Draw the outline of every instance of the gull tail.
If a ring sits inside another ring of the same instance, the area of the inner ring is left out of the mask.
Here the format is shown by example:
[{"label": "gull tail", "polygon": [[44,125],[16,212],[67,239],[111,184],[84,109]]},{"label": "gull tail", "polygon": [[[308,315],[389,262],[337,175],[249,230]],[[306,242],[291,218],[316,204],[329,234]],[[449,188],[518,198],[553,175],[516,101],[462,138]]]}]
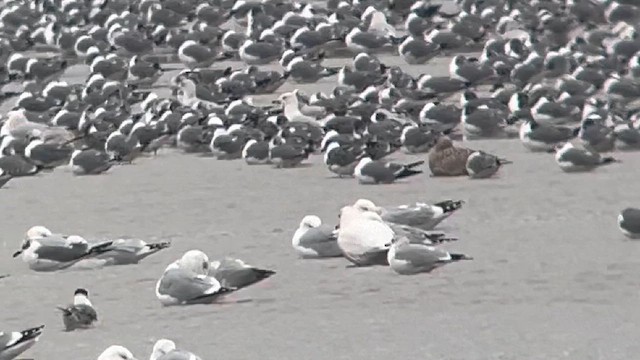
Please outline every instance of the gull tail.
[{"label": "gull tail", "polygon": [[255,268],[251,270],[253,271],[253,272],[257,277],[259,282],[260,281],[266,279],[276,274],[276,272],[272,270]]},{"label": "gull tail", "polygon": [[513,164],[513,162],[509,160],[502,158],[497,158],[497,161],[499,165],[504,165]]},{"label": "gull tail", "polygon": [[68,308],[60,307],[55,307],[62,312],[63,312],[64,315],[68,316],[72,315],[72,313]]},{"label": "gull tail", "polygon": [[389,38],[390,42],[395,45],[398,45],[405,41],[407,39],[408,35],[397,37],[390,35]]},{"label": "gull tail", "polygon": [[232,292],[236,290],[235,288],[223,287],[222,286],[219,290],[214,293],[201,295],[194,298],[189,301],[191,303],[207,303],[202,301],[205,301],[203,300],[214,299],[222,295]]},{"label": "gull tail", "polygon": [[423,173],[423,171],[421,170],[414,170],[408,167],[404,167],[400,172],[395,175],[395,178],[398,179],[404,178],[412,176]]},{"label": "gull tail", "polygon": [[420,161],[415,162],[405,165],[405,168],[410,169],[411,169],[418,166],[422,165],[426,162],[424,160],[420,160]]},{"label": "gull tail", "polygon": [[429,240],[433,243],[437,244],[441,244],[447,242],[459,241],[458,240],[458,238],[454,237],[447,237],[445,233],[439,232],[441,233],[430,233],[428,236]]},{"label": "gull tail", "polygon": [[606,164],[617,163],[621,162],[621,161],[615,158],[611,157],[604,157],[603,159],[602,157],[601,164]]},{"label": "gull tail", "polygon": [[451,260],[449,261],[452,262],[466,260],[473,260],[473,257],[464,254],[458,253],[450,253]]},{"label": "gull tail", "polygon": [[170,247],[171,243],[170,241],[164,241],[166,242],[148,243],[147,246],[150,250],[161,250]]},{"label": "gull tail", "polygon": [[455,201],[451,200],[447,200],[440,202],[433,204],[433,205],[442,208],[445,213],[448,213],[453,212],[461,208],[465,202],[462,200]]},{"label": "gull tail", "polygon": [[337,74],[340,70],[340,68],[334,67],[325,67],[321,73],[321,75],[324,77],[328,77]]},{"label": "gull tail", "polygon": [[91,247],[85,256],[97,255],[112,250],[112,247],[113,241],[104,241],[106,242],[96,244]]}]

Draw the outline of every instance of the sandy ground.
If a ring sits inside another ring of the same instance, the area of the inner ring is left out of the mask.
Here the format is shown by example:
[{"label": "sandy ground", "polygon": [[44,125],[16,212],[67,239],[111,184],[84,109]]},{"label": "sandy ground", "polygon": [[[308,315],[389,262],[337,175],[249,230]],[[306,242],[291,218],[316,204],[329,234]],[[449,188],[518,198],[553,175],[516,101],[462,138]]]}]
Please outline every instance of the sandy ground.
[{"label": "sandy ground", "polygon": [[[34,178],[16,179],[0,190],[0,224],[3,234],[0,244],[0,272],[13,274],[0,282],[0,323],[5,331],[43,324],[47,326],[41,341],[24,356],[42,360],[95,359],[109,344],[128,346],[140,359],[147,359],[154,341],[165,336],[206,359],[306,359],[310,360],[401,359],[594,359],[629,360],[639,352],[638,244],[623,239],[616,227],[616,215],[624,206],[638,204],[637,179],[640,174],[640,160],[634,154],[619,154],[623,162],[588,174],[564,174],[557,168],[551,155],[527,153],[518,141],[477,141],[466,145],[500,154],[514,161],[498,178],[482,181],[465,179],[433,179],[424,174],[390,186],[362,186],[352,179],[334,179],[316,155],[307,166],[286,171],[164,151],[154,159],[140,159],[135,165],[118,167],[101,177],[73,177],[63,169]],[[347,260],[307,261],[296,258],[289,241],[302,216],[315,213],[333,225],[340,207],[364,196],[382,205],[397,205],[413,201],[436,201],[450,198],[467,200],[465,207],[444,224],[443,229],[462,238],[450,247],[476,257],[474,261],[451,265],[429,275],[408,277],[396,275],[387,268],[346,269]],[[46,225],[54,231],[80,234],[90,238],[128,235],[149,240],[173,240],[172,248],[150,258],[140,265],[48,274],[31,272],[23,262],[11,258],[27,228],[36,224]],[[194,247],[214,257],[236,256],[258,266],[278,270],[276,277],[235,294],[231,299],[252,301],[220,305],[162,308],[154,295],[155,283],[167,264]],[[54,306],[68,304],[75,287],[88,288],[102,322],[94,330],[62,333],[62,320]],[[442,75],[448,63],[442,59],[429,66],[403,66],[414,74],[425,72]],[[281,91],[299,87],[308,92],[330,89],[336,79],[328,79],[325,83],[305,86],[287,84]],[[76,67],[68,79],[85,78]]]}]

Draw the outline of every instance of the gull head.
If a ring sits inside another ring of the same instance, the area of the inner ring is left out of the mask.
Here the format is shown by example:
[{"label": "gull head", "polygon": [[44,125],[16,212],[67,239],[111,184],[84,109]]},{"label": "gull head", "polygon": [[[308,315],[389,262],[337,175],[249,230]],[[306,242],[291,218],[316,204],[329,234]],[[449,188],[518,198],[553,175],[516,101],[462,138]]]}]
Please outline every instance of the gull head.
[{"label": "gull head", "polygon": [[306,215],[302,220],[300,224],[300,228],[305,228],[309,229],[310,228],[314,228],[318,227],[322,224],[321,220],[318,216],[314,215]]},{"label": "gull head", "polygon": [[98,358],[97,360],[136,360],[132,353],[126,348],[122,346],[116,345],[112,345],[105,350]]},{"label": "gull head", "polygon": [[151,356],[150,355],[150,360],[155,360],[159,358],[176,349],[176,344],[172,341],[168,339],[160,339],[154,344]]},{"label": "gull head", "polygon": [[189,270],[199,275],[208,275],[209,271],[210,264],[208,256],[203,252],[199,250],[190,250],[185,253],[178,262],[179,267],[184,269]]},{"label": "gull head", "polygon": [[377,206],[371,201],[367,199],[359,199],[354,203],[353,207],[362,212],[371,212],[375,213],[379,215],[382,213],[382,208],[381,208]]},{"label": "gull head", "polygon": [[52,232],[47,228],[43,226],[38,225],[32,227],[27,231],[25,236],[25,240],[30,240],[37,239],[49,236],[53,235],[52,234]]}]

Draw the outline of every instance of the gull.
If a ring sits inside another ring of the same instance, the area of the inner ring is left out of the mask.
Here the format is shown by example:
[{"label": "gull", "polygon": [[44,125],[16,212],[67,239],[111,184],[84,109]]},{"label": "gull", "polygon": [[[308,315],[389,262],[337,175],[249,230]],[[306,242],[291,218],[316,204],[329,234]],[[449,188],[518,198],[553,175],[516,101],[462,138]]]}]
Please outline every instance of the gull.
[{"label": "gull", "polygon": [[94,149],[87,149],[83,150],[79,149],[73,152],[69,164],[74,175],[95,175],[103,173],[110,169],[116,161],[111,159],[109,155],[102,151]]},{"label": "gull", "polygon": [[391,245],[391,241],[394,237],[394,232],[382,219],[377,213],[368,211],[364,212],[352,206],[346,206],[341,209],[338,236],[338,245],[346,258],[356,266],[387,265],[387,251]]},{"label": "gull", "polygon": [[580,128],[572,129],[571,127],[543,124],[539,123],[532,119],[529,119],[522,123],[519,132],[519,137],[524,147],[534,152],[549,151],[553,150],[557,145],[568,141],[578,135]]},{"label": "gull", "polygon": [[88,291],[82,288],[77,288],[74,293],[74,299],[73,304],[66,307],[59,307],[57,308],[63,312],[63,322],[65,326],[65,331],[73,331],[77,329],[86,329],[92,327],[94,323],[98,320],[97,314],[91,302],[88,298]]},{"label": "gull", "polygon": [[452,253],[438,249],[432,246],[410,243],[406,237],[402,237],[395,240],[394,238],[393,244],[389,250],[387,256],[387,260],[392,270],[401,275],[412,275],[420,273],[427,273],[437,268],[449,263],[464,260],[472,260],[472,258],[464,254]]},{"label": "gull", "polygon": [[585,149],[581,149],[574,147],[574,145],[568,142],[563,145],[558,147],[555,157],[556,162],[564,172],[582,172],[594,170],[597,167],[617,162],[620,161],[612,157],[602,157],[600,154],[591,152]]},{"label": "gull", "polygon": [[43,325],[37,327],[28,329],[18,332],[0,332],[0,360],[12,360],[33,346],[38,341],[44,327]]},{"label": "gull", "polygon": [[50,169],[67,163],[72,155],[73,149],[71,146],[52,143],[48,143],[38,138],[33,138],[25,149],[25,156],[33,163]]},{"label": "gull", "polygon": [[161,278],[157,281],[155,292],[157,297],[163,306],[185,305],[198,304],[208,304],[214,302],[219,297],[234,290],[221,286],[220,282],[213,277],[208,275],[209,271],[210,263],[207,255],[198,250],[191,250],[187,252],[178,260],[169,265],[165,270]]},{"label": "gull", "polygon": [[338,245],[337,240],[337,230],[330,226],[322,224],[321,219],[315,215],[306,215],[301,221],[292,238],[292,245],[297,254],[303,258],[314,258],[337,257],[343,257],[342,251]]},{"label": "gull", "polygon": [[346,45],[351,51],[370,53],[378,50],[391,43],[390,39],[376,33],[364,32],[356,26],[346,35],[345,40]]},{"label": "gull", "polygon": [[283,105],[283,112],[285,117],[291,122],[304,122],[314,124],[318,123],[314,117],[305,115],[301,112],[300,108],[300,104],[297,95],[292,92],[287,92],[280,95],[278,99]]},{"label": "gull", "polygon": [[68,268],[85,259],[93,257],[110,249],[113,241],[106,241],[93,244],[89,244],[84,238],[75,235],[67,236],[54,235],[50,230],[42,226],[33,226],[28,230],[20,250],[16,251],[13,255],[14,258],[20,256],[23,261],[27,263],[30,269],[36,271],[54,271]]},{"label": "gull", "polygon": [[262,269],[251,266],[241,260],[228,257],[211,262],[211,265],[209,269],[209,275],[212,276],[219,281],[222,286],[226,288],[240,289],[251,285],[266,279],[276,274],[276,272],[272,270]]},{"label": "gull", "polygon": [[183,350],[177,349],[176,345],[173,341],[166,339],[160,339],[154,344],[153,348],[152,353],[149,360],[201,360],[201,358],[190,352]]},{"label": "gull", "polygon": [[353,206],[363,211],[370,211],[378,213],[384,221],[400,225],[405,225],[414,227],[424,230],[431,230],[463,206],[464,201],[460,200],[456,201],[448,200],[432,204],[417,202],[413,204],[387,208],[377,206],[371,201],[367,199],[359,199]]},{"label": "gull", "polygon": [[466,164],[469,157],[474,151],[469,149],[454,146],[452,140],[445,136],[441,136],[429,153],[429,167],[433,176],[456,176],[467,175]]},{"label": "gull", "polygon": [[512,162],[484,152],[482,151],[475,151],[467,157],[466,170],[470,178],[475,179],[482,179],[491,177],[496,174],[502,165],[511,164]]},{"label": "gull", "polygon": [[286,66],[287,71],[290,75],[291,79],[298,83],[314,83],[325,77],[328,77],[336,74],[339,72],[339,68],[330,68],[324,67],[319,64],[308,61],[299,56],[292,59]]},{"label": "gull", "polygon": [[269,141],[259,141],[255,139],[251,139],[247,141],[242,150],[242,157],[248,165],[268,164],[270,162],[269,155]]},{"label": "gull", "polygon": [[8,173],[7,173],[3,170],[1,164],[0,166],[0,188],[1,188],[5,185],[12,179],[15,177],[12,174]]},{"label": "gull", "polygon": [[617,220],[618,226],[621,231],[627,238],[634,239],[640,239],[640,209],[631,207],[629,207],[622,210],[618,216]]},{"label": "gull", "polygon": [[276,168],[291,168],[300,164],[303,160],[307,159],[310,152],[307,148],[303,148],[284,142],[281,138],[276,136],[269,141],[269,157],[270,163],[274,164]]},{"label": "gull", "polygon": [[415,65],[416,64],[423,64],[437,56],[440,52],[440,46],[436,44],[426,42],[422,39],[409,36],[398,47],[398,54],[409,64]]},{"label": "gull", "polygon": [[414,154],[428,152],[434,145],[439,135],[434,132],[426,132],[417,125],[410,125],[404,127],[401,134],[400,140],[406,153]]},{"label": "gull", "polygon": [[112,345],[103,351],[97,360],[136,360],[132,353],[126,348],[122,346],[118,345]]},{"label": "gull", "polygon": [[238,51],[240,57],[247,65],[265,65],[277,60],[282,56],[282,49],[277,45],[265,42],[256,42],[247,38]]},{"label": "gull", "polygon": [[140,239],[118,239],[113,241],[109,249],[95,257],[98,260],[102,261],[104,265],[121,265],[136,264],[138,263],[147,257],[171,246],[171,242],[167,241],[152,243],[148,243]]},{"label": "gull", "polygon": [[339,142],[335,141],[331,141],[326,148],[324,156],[324,162],[330,171],[336,174],[340,177],[347,176],[354,176],[355,169],[359,162],[362,155],[360,152],[355,152],[353,148],[348,148],[345,146],[341,146]]},{"label": "gull", "polygon": [[370,157],[366,156],[361,159],[353,171],[355,176],[361,184],[388,184],[392,183],[396,180],[416,175],[422,173],[422,170],[414,170],[414,168],[425,163],[423,160],[407,164],[387,163],[380,161],[375,161]]},{"label": "gull", "polygon": [[191,69],[209,67],[212,63],[216,61],[217,54],[212,50],[210,48],[200,44],[193,40],[187,40],[178,48],[178,57],[181,62]]}]

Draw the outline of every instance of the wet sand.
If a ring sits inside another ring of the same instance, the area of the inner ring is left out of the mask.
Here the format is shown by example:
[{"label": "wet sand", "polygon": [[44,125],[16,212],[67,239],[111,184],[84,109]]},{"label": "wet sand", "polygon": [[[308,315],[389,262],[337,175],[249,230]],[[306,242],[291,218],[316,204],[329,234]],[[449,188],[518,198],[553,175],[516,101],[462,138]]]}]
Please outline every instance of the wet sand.
[{"label": "wet sand", "polygon": [[[94,359],[110,344],[126,345],[140,359],[147,359],[154,341],[165,336],[205,359],[306,359],[311,360],[374,359],[596,359],[629,360],[640,351],[638,296],[638,244],[623,239],[616,226],[616,216],[623,207],[638,204],[637,188],[640,160],[635,154],[616,154],[624,162],[586,174],[561,173],[550,154],[529,154],[517,140],[475,141],[466,146],[491,151],[515,162],[491,180],[435,179],[423,174],[389,186],[362,186],[352,179],[334,179],[316,155],[306,167],[284,170],[163,151],[155,158],[141,158],[135,165],[115,167],[104,176],[74,177],[63,169],[33,178],[15,179],[0,191],[0,227],[2,231],[0,273],[10,273],[12,277],[0,280],[0,321],[3,330],[15,330],[42,324],[47,326],[40,342],[24,355],[39,360]],[[382,205],[396,205],[418,200],[466,199],[467,205],[440,227],[462,240],[447,246],[476,257],[474,261],[451,265],[425,276],[398,276],[385,267],[347,269],[347,260],[309,261],[296,258],[289,241],[302,216],[315,213],[328,223],[336,223],[339,208],[364,196]],[[131,236],[151,240],[173,240],[173,246],[136,266],[112,267],[94,271],[72,271],[49,274],[31,272],[23,262],[11,258],[26,230],[39,223],[55,231],[80,234],[89,238]],[[230,255],[278,272],[273,278],[230,296],[230,300],[252,300],[233,304],[162,308],[154,295],[155,283],[167,264],[192,248],[202,249],[213,258]],[[98,312],[101,323],[93,330],[65,333],[56,306],[69,303],[76,287],[87,287]],[[445,58],[427,66],[402,66],[414,74],[430,72],[437,76],[447,69]],[[308,92],[329,90],[336,80],[332,78],[321,84],[300,86],[288,83],[281,91],[299,87]],[[74,69],[70,79],[84,79],[80,70]]]}]

